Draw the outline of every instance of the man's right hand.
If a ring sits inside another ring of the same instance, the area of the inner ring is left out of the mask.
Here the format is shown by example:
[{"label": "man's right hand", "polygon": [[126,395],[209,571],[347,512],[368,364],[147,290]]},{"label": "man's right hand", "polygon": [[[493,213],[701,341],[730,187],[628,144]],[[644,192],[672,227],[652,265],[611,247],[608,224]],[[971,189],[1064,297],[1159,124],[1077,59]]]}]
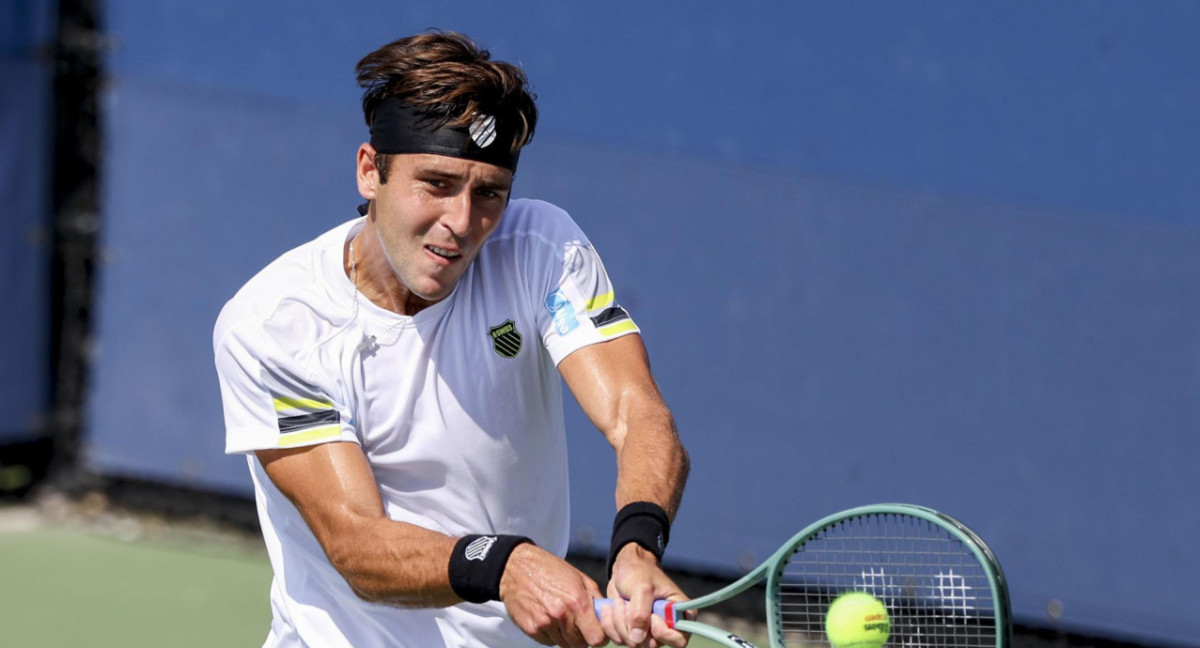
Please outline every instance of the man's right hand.
[{"label": "man's right hand", "polygon": [[522,631],[541,644],[572,648],[607,645],[609,641],[594,612],[593,599],[602,597],[598,585],[590,578],[562,559],[532,544],[524,544],[515,548],[509,557],[500,584],[500,594],[510,616]]}]

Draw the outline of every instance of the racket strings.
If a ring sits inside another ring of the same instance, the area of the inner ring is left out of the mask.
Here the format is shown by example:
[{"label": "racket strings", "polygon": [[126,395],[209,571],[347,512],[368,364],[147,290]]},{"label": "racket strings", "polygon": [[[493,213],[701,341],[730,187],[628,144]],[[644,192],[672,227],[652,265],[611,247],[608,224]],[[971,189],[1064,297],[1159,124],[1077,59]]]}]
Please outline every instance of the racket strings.
[{"label": "racket strings", "polygon": [[887,608],[892,626],[887,646],[921,648],[927,647],[982,648],[996,645],[997,630],[989,576],[970,548],[945,529],[924,519],[895,514],[877,514],[852,518],[835,523],[800,545],[775,579],[776,628],[784,645],[790,648],[829,646],[824,630],[825,615],[834,598],[848,591],[867,592],[882,601]]}]

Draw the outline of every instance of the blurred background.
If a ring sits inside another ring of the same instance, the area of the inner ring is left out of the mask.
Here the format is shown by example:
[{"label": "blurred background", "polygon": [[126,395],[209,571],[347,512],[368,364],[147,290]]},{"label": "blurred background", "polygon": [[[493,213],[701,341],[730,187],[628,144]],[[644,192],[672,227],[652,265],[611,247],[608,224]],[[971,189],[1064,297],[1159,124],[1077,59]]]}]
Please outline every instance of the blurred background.
[{"label": "blurred background", "polygon": [[[1084,644],[1199,645],[1200,519],[1200,209],[1200,4],[1185,1],[909,2],[434,3],[207,0],[3,0],[0,4],[0,286],[3,300],[0,388],[8,413],[0,422],[0,584],[0,645],[32,645],[27,638],[64,624],[47,610],[124,602],[137,610],[174,598],[144,594],[168,587],[187,614],[161,617],[167,636],[196,621],[202,602],[215,622],[248,613],[251,638],[210,643],[256,646],[266,634],[268,570],[255,544],[212,539],[228,530],[253,538],[255,523],[245,459],[224,456],[222,415],[211,351],[211,328],[224,301],[270,259],[355,215],[354,152],[367,137],[352,69],[363,53],[429,27],[464,31],[499,58],[522,65],[532,80],[542,117],[534,143],[523,155],[514,195],[547,199],[569,210],[603,254],[620,299],[643,329],[657,375],[693,459],[692,477],[672,537],[668,566],[697,576],[734,577],[763,559],[804,524],[845,507],[884,501],[917,502],[957,516],[989,541],[1009,576],[1019,639]],[[613,508],[611,450],[570,403],[574,558],[604,556]],[[166,579],[117,596],[118,577],[89,571],[122,560]],[[163,551],[183,561],[149,568]],[[199,594],[178,585],[207,580]]]}]

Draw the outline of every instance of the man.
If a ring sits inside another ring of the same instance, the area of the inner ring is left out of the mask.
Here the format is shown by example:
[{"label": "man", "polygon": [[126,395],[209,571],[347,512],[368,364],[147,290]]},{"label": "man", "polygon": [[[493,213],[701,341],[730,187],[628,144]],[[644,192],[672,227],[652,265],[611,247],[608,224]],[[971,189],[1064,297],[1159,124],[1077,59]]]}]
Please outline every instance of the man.
[{"label": "man", "polygon": [[[247,454],[265,539],[275,573],[271,594],[273,622],[266,646],[484,646],[617,644],[684,646],[687,638],[650,614],[653,600],[686,598],[659,566],[689,464],[653,378],[637,327],[617,302],[602,263],[584,235],[564,212],[544,202],[509,199],[519,154],[536,128],[537,112],[522,71],[491,57],[461,34],[434,32],[395,41],[366,56],[356,67],[371,139],[357,150],[357,175],[363,215],[280,257],[248,282],[224,308],[214,330],[214,345],[227,425],[227,452]],[[569,529],[562,380],[617,452],[618,474],[608,597],[618,601],[597,618],[591,601],[602,595],[596,583],[564,561]]]}]

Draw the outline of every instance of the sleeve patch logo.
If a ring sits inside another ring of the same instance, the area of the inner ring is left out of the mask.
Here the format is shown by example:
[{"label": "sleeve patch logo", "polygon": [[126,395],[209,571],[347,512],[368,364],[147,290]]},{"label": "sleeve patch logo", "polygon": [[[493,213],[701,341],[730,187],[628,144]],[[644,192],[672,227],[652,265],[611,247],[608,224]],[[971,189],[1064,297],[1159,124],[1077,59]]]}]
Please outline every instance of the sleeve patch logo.
[{"label": "sleeve patch logo", "polygon": [[490,328],[488,332],[492,340],[493,350],[503,358],[514,358],[519,354],[522,344],[522,336],[517,330],[514,322],[510,319],[499,325]]},{"label": "sleeve patch logo", "polygon": [[575,315],[574,310],[570,302],[561,290],[557,290],[545,300],[545,306],[552,315],[553,321],[558,334],[563,337],[578,327],[579,323]]}]

